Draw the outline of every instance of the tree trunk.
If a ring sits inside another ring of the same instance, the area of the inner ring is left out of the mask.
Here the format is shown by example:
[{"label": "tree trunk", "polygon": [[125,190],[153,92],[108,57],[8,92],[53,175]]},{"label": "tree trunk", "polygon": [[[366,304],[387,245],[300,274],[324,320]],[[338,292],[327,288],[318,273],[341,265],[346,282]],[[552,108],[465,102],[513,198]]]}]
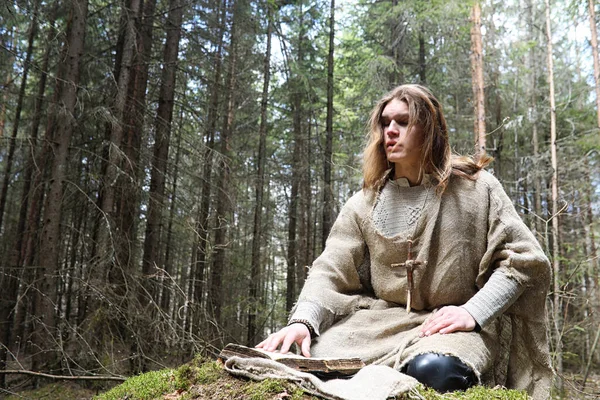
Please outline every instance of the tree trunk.
[{"label": "tree trunk", "polygon": [[[23,180],[24,185],[21,197],[16,237],[16,242],[11,263],[16,266],[21,266],[23,261],[23,245],[26,239],[26,224],[29,207],[28,206],[36,191],[35,187],[32,187],[32,178],[34,170],[34,166],[43,167],[36,163],[36,159],[39,155],[37,141],[42,115],[42,111],[46,86],[47,74],[49,64],[51,48],[47,46],[43,56],[38,87],[38,92],[35,101],[33,115],[30,130],[30,141],[31,151],[28,151]],[[52,9],[47,25],[49,26],[48,37],[54,37],[56,33],[54,25],[58,7],[57,2]],[[29,226],[30,231],[34,226]]]},{"label": "tree trunk", "polygon": [[290,311],[296,299],[296,275],[298,250],[297,249],[297,225],[300,187],[303,173],[302,169],[302,161],[301,157],[305,147],[304,140],[302,133],[302,120],[303,116],[302,97],[302,93],[303,89],[299,72],[303,67],[303,43],[305,39],[303,29],[304,12],[300,3],[300,19],[299,23],[300,29],[298,36],[297,65],[293,79],[291,99],[293,118],[293,130],[294,140],[292,166],[292,177],[290,199],[288,214],[287,264],[286,293],[286,310]]},{"label": "tree trunk", "polygon": [[562,376],[563,372],[562,353],[562,327],[560,293],[560,269],[559,224],[558,195],[559,191],[558,184],[556,120],[555,92],[554,85],[553,49],[549,0],[545,0],[546,10],[546,23],[547,57],[550,109],[550,132],[551,162],[553,171],[551,185],[552,207],[552,248],[553,282],[553,315],[555,331],[555,360],[554,364],[556,372],[556,385],[559,393],[563,393],[563,385]]},{"label": "tree trunk", "polygon": [[[13,83],[14,79],[12,75],[12,69],[9,69],[7,76],[2,86],[2,100],[0,108],[0,138],[4,138],[4,133],[6,121],[6,106],[8,103],[8,95],[11,87]],[[10,55],[7,65],[13,65],[15,60],[16,49],[17,47],[15,41],[16,36],[17,32],[13,29],[11,29],[10,34],[12,44],[6,47],[10,50],[12,46],[12,51],[10,51]]]},{"label": "tree trunk", "polygon": [[310,116],[307,122],[306,137],[302,137],[300,164],[301,178],[300,176],[299,199],[299,208],[298,217],[300,224],[297,234],[299,237],[297,248],[296,285],[295,293],[298,294],[301,290],[306,279],[306,273],[308,269],[308,265],[312,262],[312,231],[314,227],[312,213],[312,171],[311,167],[312,161],[312,153],[310,144],[312,140],[312,122],[313,118],[310,111]]},{"label": "tree trunk", "polygon": [[[216,219],[218,224],[215,236],[214,256],[212,261],[209,291],[208,293],[210,314],[214,323],[213,327],[220,328],[222,320],[222,308],[223,304],[222,289],[223,272],[225,268],[226,258],[225,248],[227,247],[228,229],[232,207],[231,199],[232,195],[230,176],[231,168],[229,164],[230,154],[230,138],[232,134],[235,115],[235,97],[238,54],[237,42],[240,8],[246,6],[240,0],[231,2],[230,9],[232,9],[233,17],[230,31],[231,39],[229,51],[229,69],[225,94],[225,102],[227,109],[219,145],[219,174],[217,184],[219,200],[216,207]],[[222,344],[217,329],[214,329],[212,337],[220,347]]]},{"label": "tree trunk", "polygon": [[[588,205],[586,215],[586,239],[588,250],[588,255],[590,262],[589,282],[591,303],[593,321],[598,324],[599,319],[600,293],[598,285],[598,263],[593,224],[593,219],[592,196],[591,189],[592,183],[591,179],[586,187],[586,195]],[[600,61],[598,51],[598,44],[596,20],[595,9],[595,2],[593,0],[589,0],[589,18],[591,34],[591,43],[594,66],[594,78],[596,97],[596,102],[597,124],[599,135],[600,133]],[[587,176],[591,176],[591,172],[589,166],[589,162],[586,157],[585,163]]]},{"label": "tree trunk", "polygon": [[483,51],[481,29],[481,11],[479,2],[477,0],[473,6],[471,16],[471,58],[472,80],[474,111],[474,132],[476,145],[475,148],[475,154],[480,157],[486,154],[486,134],[485,111],[484,85],[483,68]]},{"label": "tree trunk", "polygon": [[[600,322],[600,296],[598,284],[599,284],[599,267],[594,226],[593,203],[593,196],[592,189],[593,185],[592,176],[592,172],[590,168],[589,161],[586,156],[584,160],[586,181],[585,192],[584,196],[585,202],[585,212],[583,224],[586,237],[586,241],[585,245],[588,262],[588,272],[584,274],[585,284],[587,288],[587,297],[588,301],[586,307],[591,318],[592,325],[597,326]],[[594,355],[592,351],[590,358]]]},{"label": "tree trunk", "polygon": [[[533,159],[535,163],[539,163],[540,157],[540,149],[538,136],[537,85],[537,46],[531,46],[528,55],[528,65],[530,73],[529,94],[530,103],[528,113],[531,126],[531,134],[533,149]],[[542,190],[539,172],[531,170],[534,187],[534,210],[535,216],[533,225],[535,233],[542,234],[544,229],[542,222],[542,203],[541,196]],[[528,40],[532,43],[536,41],[537,31],[535,27],[535,6],[531,0],[528,0],[526,4],[528,25]]]},{"label": "tree trunk", "polygon": [[[165,313],[169,313],[170,298],[171,290],[169,289],[170,285],[165,284],[165,279],[172,280],[171,253],[173,244],[172,237],[173,222],[175,217],[175,213],[177,200],[177,190],[180,158],[181,152],[181,146],[183,118],[183,109],[180,109],[179,123],[176,147],[176,152],[173,170],[173,180],[171,190],[169,217],[167,229],[167,234],[164,259],[164,273],[160,276],[163,276],[161,287],[162,292],[161,299],[161,307]],[[185,82],[183,86],[185,87]]]},{"label": "tree trunk", "polygon": [[[30,127],[30,141],[31,151],[27,152],[21,197],[15,244],[10,263],[14,266],[19,267],[31,264],[26,262],[26,250],[31,238],[35,236],[39,225],[39,216],[36,204],[40,204],[43,194],[41,173],[36,173],[36,184],[33,185],[34,167],[44,170],[45,157],[38,147],[37,142],[39,127],[41,120],[51,48],[47,45],[43,58],[38,87],[38,91],[35,101],[32,121]],[[12,324],[16,331],[13,337],[23,337],[24,321],[28,300],[32,294],[28,296],[21,296],[22,300],[16,305],[16,312],[12,317],[16,323]],[[48,37],[53,37],[57,34],[54,25],[58,7],[56,2],[48,18]],[[19,277],[22,283],[20,287],[24,288],[29,286],[33,280],[31,270],[21,270]]]},{"label": "tree trunk", "polygon": [[273,26],[272,17],[272,9],[268,2],[266,2],[267,14],[267,25],[266,52],[263,64],[263,86],[261,100],[260,127],[259,128],[259,149],[257,163],[257,174],[255,190],[255,203],[252,242],[251,274],[250,281],[250,310],[248,318],[247,341],[248,346],[254,345],[257,333],[256,317],[258,313],[258,307],[260,303],[259,295],[259,291],[262,275],[261,251],[262,233],[263,195],[264,197],[266,150],[267,124],[268,96],[269,96],[270,72],[271,44]]},{"label": "tree trunk", "polygon": [[[490,3],[488,8],[489,12],[487,23],[486,46],[488,63],[490,71],[489,78],[486,109],[490,110],[493,117],[494,127],[493,149],[492,149],[494,160],[493,168],[495,176],[501,181],[508,179],[508,172],[503,167],[504,130],[503,121],[503,101],[501,96],[500,65],[497,48],[498,36],[497,29],[494,22],[496,14],[496,8],[494,4]],[[516,99],[512,105],[512,116],[515,112],[519,113]],[[515,79],[515,86],[518,87],[519,77]],[[516,157],[514,164],[519,164]],[[513,198],[517,197],[516,193]]]},{"label": "tree trunk", "polygon": [[113,283],[123,285],[122,278],[125,274],[119,269],[126,268],[128,256],[124,256],[125,260],[118,258],[119,254],[115,260],[117,268],[112,268],[106,264],[113,258],[114,247],[129,248],[129,246],[123,244],[123,239],[115,228],[115,184],[120,181],[119,177],[122,163],[122,150],[124,119],[134,56],[136,48],[136,24],[139,18],[140,0],[130,0],[127,5],[124,0],[122,7],[122,18],[125,22],[124,27],[122,51],[118,52],[117,63],[114,70],[118,73],[117,81],[116,94],[113,106],[114,121],[111,125],[109,138],[107,146],[108,162],[106,166],[100,198],[100,208],[102,215],[99,220],[98,248],[97,253],[100,268],[96,267],[96,276],[102,276],[106,267],[113,273],[109,274]]},{"label": "tree trunk", "polygon": [[22,79],[15,111],[15,117],[13,122],[11,138],[9,145],[8,153],[4,170],[4,177],[0,194],[0,231],[2,231],[3,219],[11,173],[13,160],[16,146],[16,141],[21,118],[21,115],[31,60],[33,52],[33,45],[38,29],[38,16],[39,0],[34,2],[33,15],[29,29],[28,44],[25,60],[22,73]]},{"label": "tree trunk", "polygon": [[[298,200],[300,173],[300,158],[301,140],[295,132],[294,154],[292,164],[292,180],[288,220],[287,260],[286,297],[286,310],[290,312],[296,299],[296,292],[297,244],[296,233],[298,206]],[[302,129],[296,126],[300,124],[299,119],[300,119],[299,110],[294,114],[294,131]],[[299,96],[296,93],[295,97]],[[296,106],[298,102],[296,99]]]},{"label": "tree trunk", "polygon": [[[169,147],[175,90],[177,64],[183,12],[183,7],[180,0],[170,0],[170,9],[167,21],[167,37],[164,49],[164,61],[156,122],[156,129],[153,160],[151,170],[150,195],[148,210],[142,270],[145,279],[152,274],[153,267],[159,267],[159,249],[163,218],[165,179],[167,168]],[[146,285],[147,292],[155,297],[157,292],[151,285]]]},{"label": "tree trunk", "polygon": [[[9,149],[4,172],[4,177],[2,187],[0,194],[0,233],[2,230],[2,224],[11,174],[12,165],[15,149],[21,114],[31,59],[33,51],[33,45],[37,32],[39,0],[34,1],[33,16],[29,30],[28,46],[24,65],[21,85],[18,98]],[[5,344],[5,346],[0,346],[0,370],[5,369],[8,353],[6,348],[10,346],[11,338],[12,323],[14,315],[11,315],[16,305],[17,299],[19,269],[17,264],[12,263],[4,268],[2,283],[3,289],[0,294],[0,342]],[[5,374],[0,375],[0,388],[5,387]],[[8,257],[14,261],[15,257]]]},{"label": "tree trunk", "polygon": [[124,121],[123,141],[122,145],[126,161],[122,167],[126,176],[119,188],[116,219],[123,236],[123,245],[116,248],[119,252],[118,258],[122,261],[129,270],[136,264],[133,258],[137,234],[137,222],[139,215],[142,165],[140,165],[140,152],[144,127],[144,116],[146,112],[146,96],[149,68],[152,52],[153,27],[156,4],[156,0],[146,0],[143,5],[143,16],[141,21],[140,34],[138,41],[138,48],[134,55],[133,67],[128,91],[130,100],[126,106]]},{"label": "tree trunk", "polygon": [[597,125],[600,129],[600,61],[598,51],[598,42],[596,21],[595,10],[595,0],[588,0],[589,8],[589,16],[591,35],[591,43],[594,67],[594,77],[596,96],[597,118]]},{"label": "tree trunk", "polygon": [[[196,251],[195,263],[191,266],[194,273],[194,303],[200,307],[204,294],[204,278],[206,270],[208,242],[209,238],[209,223],[211,196],[212,189],[211,182],[214,145],[214,139],[219,112],[218,108],[221,90],[222,58],[224,36],[226,20],[227,0],[218,2],[217,14],[219,17],[216,28],[218,36],[218,41],[217,48],[214,54],[214,74],[210,94],[205,134],[206,142],[206,149],[204,155],[204,159],[201,202],[197,224],[198,244]],[[199,315],[193,320],[198,321]]]},{"label": "tree trunk", "polygon": [[141,182],[143,167],[140,163],[140,150],[145,130],[146,96],[149,68],[152,52],[153,27],[156,4],[156,0],[147,0],[138,6],[143,13],[135,25],[139,35],[136,39],[137,48],[134,50],[127,93],[128,100],[125,105],[121,146],[125,162],[121,166],[123,172],[119,184],[116,188],[115,199],[116,204],[115,217],[115,222],[122,239],[116,245],[116,258],[128,272],[136,268],[137,228],[140,210],[140,201],[142,186]]},{"label": "tree trunk", "polygon": [[74,115],[79,81],[80,61],[83,56],[85,32],[88,4],[88,0],[75,0],[71,11],[65,44],[67,51],[65,81],[58,81],[57,90],[61,107],[58,111],[56,126],[56,134],[51,145],[54,156],[51,167],[51,179],[44,214],[44,225],[41,239],[40,254],[44,255],[40,269],[40,288],[36,310],[40,315],[40,322],[36,323],[35,332],[33,340],[35,346],[44,351],[40,351],[34,356],[32,369],[36,370],[45,364],[51,366],[57,362],[53,347],[54,341],[60,341],[58,336],[54,304],[56,300],[57,280],[59,265],[59,249],[61,244],[60,225],[62,213],[62,200],[68,160],[68,151],[75,121]]},{"label": "tree trunk", "polygon": [[326,141],[323,159],[324,176],[323,193],[322,239],[321,243],[324,250],[325,244],[331,228],[332,222],[333,192],[331,180],[332,173],[333,131],[333,110],[334,78],[334,45],[335,11],[335,0],[331,0],[330,5],[329,38],[328,66],[327,83],[327,104],[326,127]]},{"label": "tree trunk", "polygon": [[422,23],[419,28],[418,40],[419,42],[419,80],[421,84],[427,84],[426,74],[426,70],[425,47],[424,26]]}]

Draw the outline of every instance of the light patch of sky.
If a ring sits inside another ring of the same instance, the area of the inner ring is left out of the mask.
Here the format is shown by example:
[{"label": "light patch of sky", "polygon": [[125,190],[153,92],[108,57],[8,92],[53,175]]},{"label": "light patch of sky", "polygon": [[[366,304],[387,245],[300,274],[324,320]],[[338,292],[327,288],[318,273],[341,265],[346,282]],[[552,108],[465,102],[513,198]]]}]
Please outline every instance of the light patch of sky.
[{"label": "light patch of sky", "polygon": [[[573,11],[565,9],[569,6],[563,3],[556,3],[551,10],[551,27],[555,61],[558,56],[557,52],[561,50],[560,43],[564,37],[570,38],[567,48],[562,48],[563,56],[574,63],[578,63],[582,74],[589,85],[594,85],[593,72],[593,60],[590,43],[591,37],[587,6],[587,2],[581,2],[573,15]],[[530,28],[525,17],[525,12],[523,2],[513,0],[504,3],[504,8],[513,12],[496,12],[493,16],[494,25],[503,29],[505,33],[497,39],[503,42],[505,49],[509,49],[518,42],[527,40],[527,32]],[[542,6],[539,11],[543,14],[538,16],[544,23],[535,29],[541,30],[539,48],[546,52],[546,41],[545,10]],[[485,24],[486,15],[483,15],[482,34],[484,42],[488,36],[488,28]]]},{"label": "light patch of sky", "polygon": [[593,69],[593,58],[591,44],[591,31],[588,16],[579,9],[577,19],[577,23],[570,26],[569,33],[569,37],[575,37],[577,45],[572,50],[573,53],[578,52],[582,52],[575,59],[579,58],[581,63],[580,66],[582,72],[587,78],[587,83],[594,86]]}]

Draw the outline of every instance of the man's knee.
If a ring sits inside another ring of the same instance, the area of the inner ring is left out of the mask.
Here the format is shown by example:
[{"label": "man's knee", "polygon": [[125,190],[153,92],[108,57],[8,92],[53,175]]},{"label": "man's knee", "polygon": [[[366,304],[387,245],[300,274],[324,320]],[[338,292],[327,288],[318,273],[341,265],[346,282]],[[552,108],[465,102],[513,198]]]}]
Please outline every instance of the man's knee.
[{"label": "man's knee", "polygon": [[403,367],[402,372],[413,377],[426,386],[430,387],[442,393],[452,391],[465,390],[477,383],[477,379],[474,371],[457,357],[444,355],[433,353],[426,353],[415,357]]}]

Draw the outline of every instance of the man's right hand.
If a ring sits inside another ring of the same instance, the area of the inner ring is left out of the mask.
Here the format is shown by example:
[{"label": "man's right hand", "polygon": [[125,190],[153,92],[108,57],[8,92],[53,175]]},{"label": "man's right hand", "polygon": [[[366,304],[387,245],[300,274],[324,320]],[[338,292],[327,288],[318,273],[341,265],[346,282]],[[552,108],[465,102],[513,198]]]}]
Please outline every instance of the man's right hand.
[{"label": "man's right hand", "polygon": [[270,335],[263,341],[259,343],[256,347],[266,351],[276,352],[278,347],[281,345],[279,352],[282,353],[287,353],[293,343],[297,343],[301,348],[302,355],[306,357],[311,357],[310,352],[311,336],[308,328],[303,323],[294,323]]}]

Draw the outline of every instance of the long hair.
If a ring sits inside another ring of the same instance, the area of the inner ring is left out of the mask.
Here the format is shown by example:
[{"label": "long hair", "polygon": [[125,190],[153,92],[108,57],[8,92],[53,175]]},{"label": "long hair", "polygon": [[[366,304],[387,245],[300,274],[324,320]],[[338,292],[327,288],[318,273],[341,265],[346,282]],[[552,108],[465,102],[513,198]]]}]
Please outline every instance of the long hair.
[{"label": "long hair", "polygon": [[409,133],[416,124],[420,125],[423,137],[421,166],[421,170],[431,175],[437,183],[437,190],[440,195],[445,189],[451,176],[456,175],[475,180],[475,174],[491,162],[492,158],[486,155],[481,156],[476,160],[470,157],[460,156],[453,156],[450,149],[447,126],[441,105],[428,88],[415,84],[406,84],[395,88],[380,99],[371,113],[368,125],[368,135],[363,160],[363,187],[376,190],[381,186],[385,171],[389,168],[384,146],[384,139],[381,121],[381,115],[385,107],[391,100],[396,99],[404,102],[408,105],[409,117],[407,130]]}]

